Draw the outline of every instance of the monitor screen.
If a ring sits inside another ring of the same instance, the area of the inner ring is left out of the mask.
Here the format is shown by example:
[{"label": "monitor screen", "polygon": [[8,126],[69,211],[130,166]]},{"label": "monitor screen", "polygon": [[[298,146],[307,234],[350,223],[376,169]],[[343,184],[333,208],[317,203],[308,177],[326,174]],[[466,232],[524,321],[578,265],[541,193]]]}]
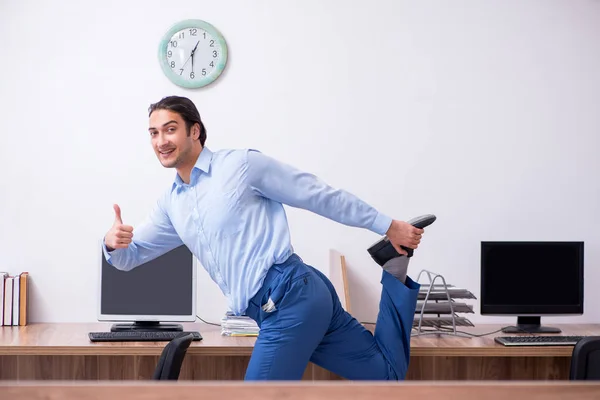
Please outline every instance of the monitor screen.
[{"label": "monitor screen", "polygon": [[112,321],[195,321],[195,265],[193,255],[186,246],[182,245],[153,260],[147,262],[129,271],[123,271],[119,270],[107,262],[102,251],[102,260],[100,282],[100,301],[99,320]]},{"label": "monitor screen", "polygon": [[481,242],[481,314],[541,315],[583,314],[583,242]]}]

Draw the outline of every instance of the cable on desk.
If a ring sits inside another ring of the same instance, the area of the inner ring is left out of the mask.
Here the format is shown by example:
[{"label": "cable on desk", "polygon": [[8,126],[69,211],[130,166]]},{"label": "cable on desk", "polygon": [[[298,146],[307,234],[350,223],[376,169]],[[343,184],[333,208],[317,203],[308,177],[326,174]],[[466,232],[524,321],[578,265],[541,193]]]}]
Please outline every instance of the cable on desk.
[{"label": "cable on desk", "polygon": [[[494,331],[481,334],[477,334],[463,331],[459,330],[456,330],[456,333],[460,333],[475,337],[481,337],[486,336],[500,332],[506,328],[515,328],[526,333],[532,335],[530,336],[535,336],[535,334],[524,329],[520,328],[516,326],[506,326]],[[439,327],[438,330],[448,332],[454,333],[454,329],[447,327]],[[376,322],[366,322],[358,322],[362,325],[376,325]],[[412,330],[417,330],[417,327],[413,327]],[[433,332],[432,330],[427,332]]]},{"label": "cable on desk", "polygon": [[[534,334],[524,329],[520,328],[516,326],[506,326],[491,332],[480,334],[476,334],[468,332],[457,330],[456,333],[459,333],[469,335],[475,337],[481,337],[500,332],[504,329],[507,328],[514,328],[519,329],[519,330],[532,335],[532,336],[536,336]],[[453,328],[440,327],[439,330],[442,331],[450,332],[454,332]]]},{"label": "cable on desk", "polygon": [[210,325],[219,326],[220,328],[221,324],[220,324],[209,322],[206,321],[197,315],[195,316],[203,322]]}]

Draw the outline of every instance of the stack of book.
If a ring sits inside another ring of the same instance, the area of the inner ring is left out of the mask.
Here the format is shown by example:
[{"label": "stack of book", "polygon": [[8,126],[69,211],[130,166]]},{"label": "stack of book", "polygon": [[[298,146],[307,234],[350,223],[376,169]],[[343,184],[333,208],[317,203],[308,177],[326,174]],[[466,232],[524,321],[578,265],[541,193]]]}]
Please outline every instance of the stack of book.
[{"label": "stack of book", "polygon": [[259,331],[260,329],[254,320],[249,317],[245,315],[237,316],[230,312],[227,312],[221,320],[221,334],[224,336],[258,336]]},{"label": "stack of book", "polygon": [[23,326],[27,325],[28,317],[28,310],[29,276],[28,272],[23,272],[17,275],[12,275],[7,272],[0,272],[0,325],[5,326]]}]

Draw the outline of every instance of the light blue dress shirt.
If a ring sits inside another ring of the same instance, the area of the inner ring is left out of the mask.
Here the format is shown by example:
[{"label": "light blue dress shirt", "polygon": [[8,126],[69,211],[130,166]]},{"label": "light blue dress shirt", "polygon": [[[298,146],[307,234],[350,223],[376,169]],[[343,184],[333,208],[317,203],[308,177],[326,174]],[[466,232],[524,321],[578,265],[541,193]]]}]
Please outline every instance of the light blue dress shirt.
[{"label": "light blue dress shirt", "polygon": [[349,226],[365,228],[383,236],[393,220],[352,194],[331,187],[314,175],[303,172],[252,149],[212,151],[204,147],[192,171],[189,184],[184,183],[176,173],[175,182],[159,199],[146,221],[134,229],[133,242],[125,249],[117,249],[110,252],[104,246],[104,254],[110,264],[121,270],[129,270],[153,259],[183,244],[188,247],[228,299],[229,310],[238,315],[245,313],[249,301],[260,289],[268,269],[274,264],[283,263],[293,252],[287,220],[283,204],[308,210],[327,218]]}]

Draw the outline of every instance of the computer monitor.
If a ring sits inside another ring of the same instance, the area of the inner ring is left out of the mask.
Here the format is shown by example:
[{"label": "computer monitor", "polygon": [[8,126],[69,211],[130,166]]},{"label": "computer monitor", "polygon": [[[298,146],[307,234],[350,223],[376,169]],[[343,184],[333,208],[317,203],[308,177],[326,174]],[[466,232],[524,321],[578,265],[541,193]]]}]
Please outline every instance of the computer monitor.
[{"label": "computer monitor", "polygon": [[481,315],[517,315],[517,327],[507,327],[502,330],[506,333],[560,333],[560,328],[541,326],[541,316],[583,315],[584,283],[584,243],[579,241],[482,241],[481,246],[481,297],[480,301]]},{"label": "computer monitor", "polygon": [[101,248],[101,256],[98,321],[125,321],[129,323],[116,323],[112,325],[111,331],[135,330],[160,330],[183,331],[183,325],[163,322],[192,322],[196,320],[196,263],[192,253],[186,246],[182,245],[168,252],[129,271],[122,271],[108,263]]}]

